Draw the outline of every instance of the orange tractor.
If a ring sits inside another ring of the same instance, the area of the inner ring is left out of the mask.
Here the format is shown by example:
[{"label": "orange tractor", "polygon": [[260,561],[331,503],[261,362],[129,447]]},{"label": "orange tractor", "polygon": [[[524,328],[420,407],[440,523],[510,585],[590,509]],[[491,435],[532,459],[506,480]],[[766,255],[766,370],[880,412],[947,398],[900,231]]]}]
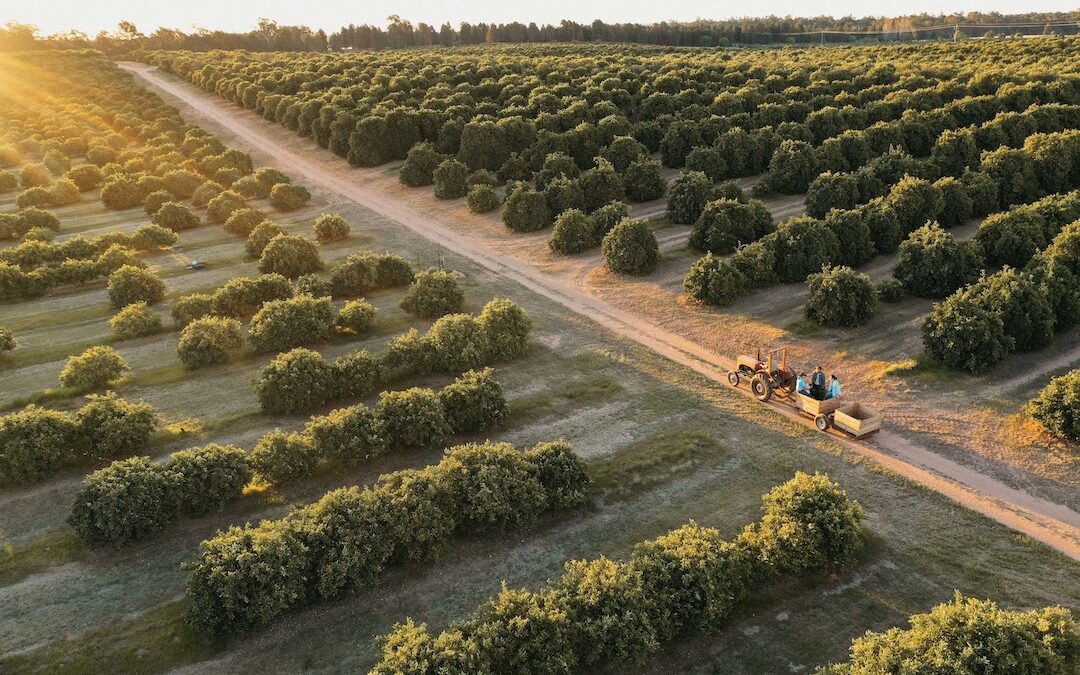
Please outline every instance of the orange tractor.
[{"label": "orange tractor", "polygon": [[729,371],[727,377],[730,384],[737,387],[743,378],[749,379],[752,393],[761,402],[769,401],[776,392],[785,397],[795,393],[797,374],[788,368],[787,347],[778,349],[770,350],[763,359],[762,351],[758,351],[756,356],[742,354],[737,356],[736,369]]}]

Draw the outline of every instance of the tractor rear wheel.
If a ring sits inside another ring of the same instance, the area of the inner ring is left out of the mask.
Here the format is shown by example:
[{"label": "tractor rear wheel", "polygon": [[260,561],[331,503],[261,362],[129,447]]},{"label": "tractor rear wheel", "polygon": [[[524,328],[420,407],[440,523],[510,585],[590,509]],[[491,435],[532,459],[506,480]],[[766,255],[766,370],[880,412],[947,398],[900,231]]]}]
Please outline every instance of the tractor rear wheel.
[{"label": "tractor rear wheel", "polygon": [[732,370],[727,372],[727,380],[731,386],[736,387],[740,384],[740,377],[737,371]]},{"label": "tractor rear wheel", "polygon": [[814,422],[815,426],[819,431],[823,432],[827,431],[830,425],[830,422],[827,416],[822,414],[820,414],[815,417]]},{"label": "tractor rear wheel", "polygon": [[770,383],[762,375],[756,375],[751,382],[751,389],[755,397],[762,402],[767,402],[772,397],[773,389]]}]

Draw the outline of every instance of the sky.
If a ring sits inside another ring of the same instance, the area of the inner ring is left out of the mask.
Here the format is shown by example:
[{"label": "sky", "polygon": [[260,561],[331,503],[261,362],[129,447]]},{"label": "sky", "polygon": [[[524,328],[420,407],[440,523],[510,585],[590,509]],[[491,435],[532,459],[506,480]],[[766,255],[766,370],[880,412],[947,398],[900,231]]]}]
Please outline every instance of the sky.
[{"label": "sky", "polygon": [[302,24],[331,31],[349,23],[385,25],[387,17],[394,13],[415,24],[422,21],[437,26],[441,23],[531,21],[554,24],[561,20],[652,23],[663,20],[724,19],[736,16],[777,15],[888,16],[923,13],[935,14],[972,11],[1015,13],[1030,11],[1066,11],[1080,9],[1079,0],[882,0],[872,3],[861,0],[771,0],[766,3],[721,4],[711,0],[682,0],[676,3],[638,0],[547,0],[541,3],[519,3],[502,0],[406,0],[349,2],[345,0],[102,0],[3,0],[0,4],[0,24],[12,21],[36,25],[44,34],[76,29],[93,35],[102,30],[114,30],[121,19],[131,21],[146,34],[161,26],[188,31],[195,27],[233,31],[249,31],[262,16],[284,24]]}]

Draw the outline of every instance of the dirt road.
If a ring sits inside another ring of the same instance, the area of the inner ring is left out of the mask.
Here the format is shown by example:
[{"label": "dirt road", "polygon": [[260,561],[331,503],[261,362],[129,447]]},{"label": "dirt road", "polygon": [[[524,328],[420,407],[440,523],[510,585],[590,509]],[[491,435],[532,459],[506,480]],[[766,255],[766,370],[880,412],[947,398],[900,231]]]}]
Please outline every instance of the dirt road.
[{"label": "dirt road", "polygon": [[[601,325],[727,387],[725,374],[732,365],[730,359],[713,353],[630,312],[623,311],[548,276],[526,263],[495,252],[481,242],[463,235],[381,191],[361,186],[352,177],[357,171],[335,155],[312,144],[310,149],[294,151],[288,142],[296,140],[292,132],[145,64],[121,63],[121,67],[138,75],[150,86],[189,109],[183,112],[193,120],[207,119],[235,134],[254,155],[263,157],[312,186],[323,189],[375,211],[418,234]],[[1067,507],[1018,490],[973,469],[936,454],[886,429],[871,443],[856,442],[838,435],[835,439],[849,450],[868,458],[896,474],[934,490],[963,505],[1046,544],[1080,561],[1080,514]],[[781,403],[771,404],[777,413],[807,425],[813,424]]]}]

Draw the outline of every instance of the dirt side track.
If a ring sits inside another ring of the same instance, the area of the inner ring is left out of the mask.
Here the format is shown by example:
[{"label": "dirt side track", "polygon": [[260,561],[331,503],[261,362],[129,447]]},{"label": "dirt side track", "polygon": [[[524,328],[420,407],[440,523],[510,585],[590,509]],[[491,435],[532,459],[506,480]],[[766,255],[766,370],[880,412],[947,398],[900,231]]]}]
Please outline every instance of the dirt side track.
[{"label": "dirt side track", "polygon": [[[595,322],[727,387],[726,373],[734,364],[729,358],[719,356],[632,313],[623,311],[550,277],[526,263],[495,252],[483,244],[458,233],[392,197],[349,180],[353,169],[337,156],[316,148],[303,153],[292,150],[283,139],[293,139],[292,132],[145,64],[121,62],[120,66],[143,79],[147,84],[190,109],[184,112],[194,118],[205,118],[235,134],[248,150],[273,160],[273,164],[286,168],[292,176],[370,209],[424,237]],[[870,442],[856,442],[835,432],[836,439],[848,449],[901,476],[940,493],[962,505],[1056,549],[1080,561],[1080,515],[1069,507],[1032,495],[930,451],[885,428]],[[778,413],[812,427],[812,422],[781,403],[768,404]]]}]

